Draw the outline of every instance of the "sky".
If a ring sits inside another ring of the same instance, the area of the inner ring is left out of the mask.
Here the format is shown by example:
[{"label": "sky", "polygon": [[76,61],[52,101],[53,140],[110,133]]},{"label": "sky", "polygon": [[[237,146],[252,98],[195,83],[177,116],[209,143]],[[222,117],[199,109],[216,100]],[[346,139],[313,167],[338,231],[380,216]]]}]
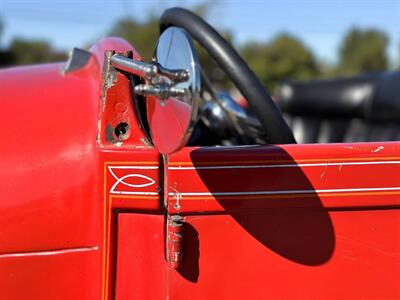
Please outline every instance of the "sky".
[{"label": "sky", "polygon": [[[353,25],[363,28],[375,27],[385,31],[390,38],[389,55],[392,61],[398,60],[400,52],[400,0],[324,0],[270,0],[264,1],[248,0],[244,1],[228,0],[211,1],[211,12],[206,20],[218,30],[230,30],[234,35],[234,42],[239,45],[247,41],[265,41],[270,39],[280,32],[289,32],[302,39],[308,47],[312,49],[319,59],[329,62],[335,62],[342,37]],[[143,21],[150,13],[159,16],[167,8],[175,6],[190,7],[205,1],[192,0],[188,1],[178,0],[171,1],[151,0],[91,0],[81,1],[71,0],[67,1],[63,0],[0,0],[0,16],[3,20],[5,29],[0,39],[0,46],[5,47],[14,37],[37,38],[49,40],[56,48],[68,50],[75,46],[83,46],[105,36],[114,23],[120,18],[126,16],[131,16]]]}]

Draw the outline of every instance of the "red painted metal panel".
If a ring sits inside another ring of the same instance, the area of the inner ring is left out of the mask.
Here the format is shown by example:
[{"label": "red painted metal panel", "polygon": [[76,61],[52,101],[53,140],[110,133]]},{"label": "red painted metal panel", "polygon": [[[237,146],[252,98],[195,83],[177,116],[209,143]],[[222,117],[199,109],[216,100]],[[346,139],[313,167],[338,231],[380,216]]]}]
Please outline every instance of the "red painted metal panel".
[{"label": "red painted metal panel", "polygon": [[100,299],[101,293],[100,266],[99,262],[100,252],[98,248],[80,248],[76,249],[69,249],[32,253],[23,253],[11,255],[0,255],[0,283],[1,299],[14,300],[29,299],[52,300],[56,299],[60,300],[83,299]]},{"label": "red painted metal panel", "polygon": [[104,193],[105,197],[110,199],[113,209],[128,209],[158,211],[162,209],[160,199],[160,194],[161,188],[160,177],[161,171],[159,167],[159,163],[160,157],[158,152],[154,150],[146,150],[148,151],[120,149],[122,150],[104,151],[101,156],[103,163],[104,175]]},{"label": "red painted metal panel", "polygon": [[[292,211],[283,209],[269,212],[253,213],[242,212],[236,216],[222,215],[193,216],[185,217],[183,266],[177,271],[169,268],[169,299],[339,299],[398,299],[400,295],[398,276],[400,272],[400,213],[396,210],[376,210],[339,212],[307,211]],[[247,223],[247,228],[242,225]]]},{"label": "red painted metal panel", "polygon": [[[154,213],[160,213],[162,209],[159,192],[160,192],[160,186],[159,153],[153,149],[143,150],[130,150],[120,146],[119,149],[107,150],[101,151],[101,159],[103,167],[103,185],[98,185],[104,196],[104,210],[102,214],[103,222],[103,229],[102,246],[104,250],[102,260],[102,275],[103,299],[112,299],[112,292],[115,286],[115,267],[117,263],[116,252],[117,238],[121,238],[120,233],[116,234],[118,229],[117,211],[122,211]],[[137,235],[141,235],[140,231],[136,231]],[[129,243],[130,236],[126,235]],[[145,239],[149,237],[141,236]]]},{"label": "red painted metal panel", "polygon": [[189,295],[193,299],[293,298],[308,299],[338,299],[373,298],[396,299],[400,297],[398,277],[400,270],[400,212],[399,208],[400,184],[400,143],[365,143],[359,144],[270,146],[225,148],[186,148],[171,156],[168,163],[168,213],[184,215],[183,244],[183,263],[179,271],[169,270],[169,296],[173,299],[186,299]]},{"label": "red painted metal panel", "polygon": [[140,299],[165,299],[167,286],[166,281],[166,264],[164,250],[165,239],[164,232],[164,215],[125,214],[118,214],[118,242],[117,246],[118,250],[117,265],[116,290],[116,300]]},{"label": "red painted metal panel", "polygon": [[[0,196],[0,273],[2,292],[7,291],[7,299],[108,299],[108,287],[112,285],[112,273],[114,261],[112,247],[115,237],[113,233],[112,202],[118,209],[159,210],[160,204],[157,186],[159,174],[158,168],[143,172],[143,176],[151,177],[154,182],[150,188],[155,194],[150,198],[119,197],[115,202],[110,201],[107,176],[117,180],[107,173],[107,166],[132,164],[139,161],[141,165],[147,161],[153,166],[158,166],[159,155],[144,138],[143,133],[133,112],[133,106],[128,80],[119,74],[109,91],[103,88],[102,73],[105,50],[132,51],[135,58],[138,54],[128,43],[120,39],[106,39],[92,48],[94,54],[82,68],[72,72],[62,72],[63,63],[7,69],[0,72],[1,107],[0,116],[3,131],[7,136],[0,141]],[[119,143],[107,143],[103,136],[106,126],[117,124],[125,118],[130,119],[130,138]],[[96,255],[61,253],[57,251],[96,248]],[[125,178],[117,187],[117,191],[124,183],[143,187],[144,183]],[[115,176],[120,179],[120,170],[115,170]],[[20,291],[16,287],[12,277],[16,278]],[[53,284],[53,287],[43,288],[47,284]],[[39,256],[30,253],[46,253]],[[80,288],[82,297],[76,293]],[[58,255],[47,255],[51,252]],[[70,270],[74,266],[75,273]]]},{"label": "red painted metal panel", "polygon": [[0,73],[1,106],[0,117],[3,132],[7,132],[7,138],[0,140],[1,157],[0,162],[0,215],[0,253],[66,248],[98,245],[101,230],[99,213],[101,205],[97,188],[97,180],[99,171],[96,140],[97,128],[98,103],[100,95],[100,78],[91,75],[97,74],[97,65],[92,63],[93,73],[61,75],[61,64],[54,64],[5,70]]},{"label": "red painted metal panel", "polygon": [[357,144],[274,146],[227,148],[187,148],[173,155],[168,163],[169,211],[173,213],[208,211],[220,211],[244,209],[265,209],[284,206],[289,207],[349,207],[372,206],[391,206],[400,204],[400,164],[400,143],[367,143]]}]

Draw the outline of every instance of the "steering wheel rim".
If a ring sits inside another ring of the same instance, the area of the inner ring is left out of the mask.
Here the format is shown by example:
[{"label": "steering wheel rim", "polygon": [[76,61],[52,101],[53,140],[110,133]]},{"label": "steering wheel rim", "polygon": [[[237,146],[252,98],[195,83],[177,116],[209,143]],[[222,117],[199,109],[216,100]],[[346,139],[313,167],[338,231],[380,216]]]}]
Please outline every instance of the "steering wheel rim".
[{"label": "steering wheel rim", "polygon": [[172,26],[177,26],[186,30],[207,52],[217,63],[247,100],[250,107],[258,117],[266,135],[267,142],[273,144],[295,144],[296,142],[292,132],[283,117],[279,109],[276,105],[267,89],[260,81],[255,74],[232,46],[210,25],[197,15],[188,10],[176,7],[165,10],[160,19],[160,33]]}]

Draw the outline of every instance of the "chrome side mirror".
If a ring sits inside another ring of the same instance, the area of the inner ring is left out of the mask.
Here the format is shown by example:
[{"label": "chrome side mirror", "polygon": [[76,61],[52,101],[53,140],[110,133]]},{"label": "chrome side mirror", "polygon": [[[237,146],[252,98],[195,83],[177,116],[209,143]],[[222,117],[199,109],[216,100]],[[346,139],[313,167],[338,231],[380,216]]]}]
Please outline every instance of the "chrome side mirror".
[{"label": "chrome side mirror", "polygon": [[190,136],[197,115],[198,101],[200,90],[200,69],[198,57],[190,37],[183,29],[176,27],[171,27],[162,32],[156,47],[152,63],[139,62],[116,54],[111,58],[111,62],[114,67],[132,73],[141,77],[145,80],[144,84],[137,85],[134,89],[137,94],[146,96],[147,118],[153,143],[162,154],[169,154],[178,150],[184,146]]}]

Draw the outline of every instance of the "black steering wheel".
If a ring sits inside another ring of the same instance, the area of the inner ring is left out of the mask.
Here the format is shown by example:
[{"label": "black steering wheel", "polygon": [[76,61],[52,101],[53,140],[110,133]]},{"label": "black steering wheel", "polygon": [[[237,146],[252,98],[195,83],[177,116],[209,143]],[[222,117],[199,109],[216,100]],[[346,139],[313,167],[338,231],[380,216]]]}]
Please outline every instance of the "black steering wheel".
[{"label": "black steering wheel", "polygon": [[296,143],[295,139],[290,129],[277,106],[275,104],[269,92],[246,63],[235,50],[219,33],[200,17],[193,13],[183,8],[176,7],[166,10],[160,18],[160,31],[162,32],[169,27],[173,26],[177,26],[186,30],[207,52],[217,63],[247,100],[251,109],[257,116],[261,124],[266,135],[267,142],[273,144],[291,144]]}]

